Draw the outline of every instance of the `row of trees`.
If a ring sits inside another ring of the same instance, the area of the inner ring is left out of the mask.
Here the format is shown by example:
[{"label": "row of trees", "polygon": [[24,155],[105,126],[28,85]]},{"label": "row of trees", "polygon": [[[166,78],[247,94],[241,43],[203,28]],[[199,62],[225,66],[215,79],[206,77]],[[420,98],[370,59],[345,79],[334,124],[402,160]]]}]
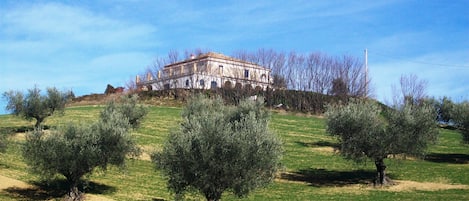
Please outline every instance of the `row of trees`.
[{"label": "row of trees", "polygon": [[[221,98],[211,99],[200,95],[191,99],[182,114],[183,120],[179,128],[171,131],[162,151],[153,153],[152,159],[158,169],[161,169],[168,179],[168,187],[175,192],[178,198],[182,198],[185,191],[192,189],[198,190],[209,200],[219,200],[223,192],[229,190],[241,197],[246,195],[254,189],[267,184],[271,182],[280,166],[280,161],[282,154],[282,146],[280,140],[268,128],[270,114],[264,107],[264,102],[261,98],[256,101],[248,100],[241,101],[237,107],[231,106],[226,106]],[[131,134],[131,130],[138,128],[143,118],[148,112],[146,108],[137,104],[137,96],[124,96],[122,100],[109,102],[100,113],[98,120],[91,123],[79,124],[68,122],[47,132],[42,131],[41,120],[45,119],[37,119],[35,131],[27,133],[22,153],[24,159],[33,171],[48,178],[52,178],[56,175],[64,176],[69,186],[69,191],[66,196],[65,200],[83,200],[83,194],[77,189],[85,175],[91,174],[97,169],[106,170],[109,165],[123,166],[127,156],[137,156],[141,153]],[[10,102],[19,104],[8,105],[11,111],[23,111],[14,113],[26,119],[36,118],[37,113],[45,117],[54,112],[42,109],[56,96],[43,95],[36,104],[27,104],[36,98],[33,94],[39,91],[36,87],[25,96],[19,92],[12,96],[6,93],[5,97],[9,98]],[[63,108],[62,102],[48,105],[54,108]],[[15,102],[17,96],[25,98],[20,101]]]},{"label": "row of trees", "polygon": [[463,143],[469,143],[469,102],[453,103],[447,96],[440,99],[431,98],[426,95],[426,81],[420,80],[414,75],[404,75],[400,77],[399,87],[393,87],[394,91],[393,106],[389,107],[368,99],[354,99],[346,104],[328,104],[326,114],[327,133],[338,138],[340,146],[340,153],[347,159],[360,162],[370,159],[374,161],[377,173],[375,184],[384,185],[392,182],[385,174],[386,166],[383,160],[391,155],[407,155],[424,158],[428,145],[436,142],[438,135],[438,123],[454,126],[460,131],[463,137]]},{"label": "row of trees", "polygon": [[469,102],[467,101],[462,102],[458,103],[454,103],[449,97],[444,97],[440,99],[429,99],[428,102],[433,105],[437,113],[437,120],[442,123],[452,126],[456,127],[458,131],[462,134],[463,138],[463,142],[469,144]]},{"label": "row of trees", "polygon": [[[327,55],[319,52],[305,53],[303,54],[292,51],[288,53],[271,49],[261,49],[251,52],[242,50],[234,52],[231,56],[245,61],[252,62],[271,69],[272,70],[273,88],[282,89],[287,89],[313,92],[330,95],[353,96],[366,96],[370,94],[369,84],[371,80],[366,78],[366,74],[362,60],[352,56],[346,55],[336,57]],[[186,50],[183,55],[177,51],[171,50],[166,57],[157,57],[152,64],[147,67],[144,73],[140,77],[145,77],[149,72],[153,77],[157,77],[158,71],[162,70],[165,65],[189,58],[191,54],[199,55],[208,52],[209,50],[196,49],[191,51]],[[126,85],[134,87],[134,83],[130,82]]]},{"label": "row of trees", "polygon": [[117,103],[113,101],[107,104],[96,122],[80,124],[66,122],[57,128],[52,129],[48,132],[44,132],[42,122],[48,117],[57,112],[63,113],[66,103],[69,98],[70,92],[61,92],[55,88],[48,88],[46,94],[41,94],[39,88],[29,89],[26,95],[17,91],[10,91],[3,94],[8,101],[7,109],[13,113],[26,119],[36,119],[34,131],[27,133],[22,153],[23,157],[32,170],[49,179],[58,174],[65,177],[70,188],[65,200],[83,200],[82,193],[78,190],[78,186],[83,176],[90,174],[97,168],[105,170],[108,165],[123,166],[127,155],[138,156],[140,151],[130,133],[131,129],[138,127],[142,119],[147,114],[147,109],[137,105],[137,95],[124,97]]},{"label": "row of trees", "polygon": [[288,53],[271,49],[261,49],[251,52],[242,50],[235,52],[232,56],[239,59],[259,64],[272,70],[273,81],[274,88],[285,88],[295,90],[310,91],[330,95],[368,96],[369,92],[368,86],[370,81],[366,79],[366,74],[363,61],[353,56],[345,55],[336,57],[327,55],[320,52],[303,53],[303,54],[292,51]]}]

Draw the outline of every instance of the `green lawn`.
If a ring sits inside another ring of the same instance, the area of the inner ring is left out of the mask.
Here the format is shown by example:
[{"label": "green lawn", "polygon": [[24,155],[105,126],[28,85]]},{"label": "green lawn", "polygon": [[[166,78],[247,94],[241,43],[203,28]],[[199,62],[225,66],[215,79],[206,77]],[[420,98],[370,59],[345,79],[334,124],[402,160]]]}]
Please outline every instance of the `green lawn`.
[{"label": "green lawn", "polygon": [[[335,153],[333,147],[337,146],[336,141],[325,133],[324,119],[292,114],[278,114],[274,112],[270,126],[281,138],[284,144],[283,171],[278,174],[280,178],[267,187],[254,192],[241,200],[469,200],[469,146],[460,144],[461,137],[457,132],[442,129],[439,143],[431,147],[426,160],[416,159],[387,159],[388,173],[393,180],[405,180],[395,187],[385,188],[373,188],[370,183],[374,176],[374,164],[370,162],[360,165],[345,160]],[[95,194],[116,200],[173,200],[172,194],[166,188],[165,180],[148,159],[148,154],[155,150],[159,150],[170,129],[176,127],[180,120],[181,108],[152,106],[140,129],[132,132],[145,152],[140,159],[128,159],[126,169],[112,168],[105,172],[99,171],[88,177],[89,182],[85,191],[90,194]],[[24,140],[22,133],[9,136],[9,147],[5,153],[0,154],[0,175],[39,186],[41,190],[9,188],[0,192],[0,200],[31,200],[58,199],[63,190],[60,186],[61,179],[46,185],[40,177],[30,173],[21,156],[21,146]],[[64,116],[54,116],[46,120],[45,124],[50,127],[69,122],[84,122],[96,119],[102,107],[96,106],[67,107]],[[17,130],[21,131],[31,129],[35,122],[29,122],[10,115],[1,115],[0,120],[0,129]],[[191,200],[199,200],[204,199],[196,193],[191,193],[186,197]],[[231,193],[226,193],[222,200],[237,200]],[[464,185],[465,189],[446,189],[452,185]],[[408,181],[414,181],[414,185],[403,185]]]}]

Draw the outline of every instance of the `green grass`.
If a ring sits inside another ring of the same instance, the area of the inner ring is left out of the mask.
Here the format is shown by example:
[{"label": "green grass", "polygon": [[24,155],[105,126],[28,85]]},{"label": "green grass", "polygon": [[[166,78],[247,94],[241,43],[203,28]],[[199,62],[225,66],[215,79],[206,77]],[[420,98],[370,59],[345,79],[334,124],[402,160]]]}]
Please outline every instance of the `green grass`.
[{"label": "green grass", "polygon": [[[374,164],[370,162],[365,164],[358,165],[344,159],[334,152],[332,147],[337,146],[336,140],[325,133],[324,119],[316,117],[306,117],[302,115],[273,113],[270,128],[279,135],[284,144],[283,171],[279,175],[283,178],[264,188],[256,190],[247,197],[240,200],[469,200],[469,189],[455,190],[412,190],[397,192],[373,188],[369,184],[374,176]],[[469,146],[461,144],[461,135],[455,131],[442,129],[440,138],[438,143],[430,147],[427,159],[386,159],[388,173],[392,179],[451,184],[458,184],[469,185]],[[110,168],[107,172],[98,171],[88,177],[89,184],[85,191],[91,194],[95,194],[116,200],[156,200],[160,199],[173,200],[173,195],[167,189],[165,181],[160,172],[156,170],[151,162],[142,157],[141,159],[128,159],[126,169]],[[0,191],[0,200],[28,200],[59,199],[64,190],[60,189],[60,180],[54,184],[42,185],[40,177],[29,172],[21,156],[21,147],[24,140],[20,134],[10,135],[8,148],[5,153],[0,153],[0,175],[41,186],[42,191],[34,190],[11,189]],[[133,132],[138,143],[147,155],[153,151],[160,149],[170,130],[179,125],[181,109],[172,107],[153,107],[139,129]],[[80,106],[67,108],[64,116],[56,115],[46,120],[45,124],[51,127],[67,122],[88,122],[97,119],[101,106]],[[0,115],[0,129],[16,130],[21,131],[31,129],[34,123],[9,115]],[[191,193],[186,197],[190,200],[199,200],[203,199],[198,193]],[[237,200],[230,192],[224,194],[223,200]]]}]

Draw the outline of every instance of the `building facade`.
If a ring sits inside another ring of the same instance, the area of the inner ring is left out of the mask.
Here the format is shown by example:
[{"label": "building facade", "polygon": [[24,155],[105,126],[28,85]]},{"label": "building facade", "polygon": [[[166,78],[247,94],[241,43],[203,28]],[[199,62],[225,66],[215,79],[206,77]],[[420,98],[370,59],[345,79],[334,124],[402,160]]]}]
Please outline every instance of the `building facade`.
[{"label": "building facade", "polygon": [[193,56],[186,60],[167,65],[162,70],[158,72],[155,79],[149,74],[144,81],[137,77],[136,80],[137,85],[144,90],[157,90],[179,88],[213,89],[222,87],[229,88],[243,88],[250,87],[254,89],[260,89],[264,90],[271,86],[272,81],[270,76],[271,70],[254,63],[248,62],[230,57],[217,53],[209,52],[209,53]]}]

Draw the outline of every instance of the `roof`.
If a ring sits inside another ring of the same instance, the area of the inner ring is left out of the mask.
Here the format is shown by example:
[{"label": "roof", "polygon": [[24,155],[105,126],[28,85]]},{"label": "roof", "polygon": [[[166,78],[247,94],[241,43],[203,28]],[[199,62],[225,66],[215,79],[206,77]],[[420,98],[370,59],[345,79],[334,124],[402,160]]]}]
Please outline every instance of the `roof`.
[{"label": "roof", "polygon": [[267,68],[262,66],[261,66],[258,64],[251,62],[246,61],[239,59],[227,56],[220,53],[210,52],[207,53],[199,55],[194,58],[190,58],[182,61],[166,65],[164,68],[167,68],[173,66],[179,65],[181,64],[190,62],[207,58],[214,58],[221,59],[229,61],[233,61],[242,63],[254,65],[264,68]]}]

